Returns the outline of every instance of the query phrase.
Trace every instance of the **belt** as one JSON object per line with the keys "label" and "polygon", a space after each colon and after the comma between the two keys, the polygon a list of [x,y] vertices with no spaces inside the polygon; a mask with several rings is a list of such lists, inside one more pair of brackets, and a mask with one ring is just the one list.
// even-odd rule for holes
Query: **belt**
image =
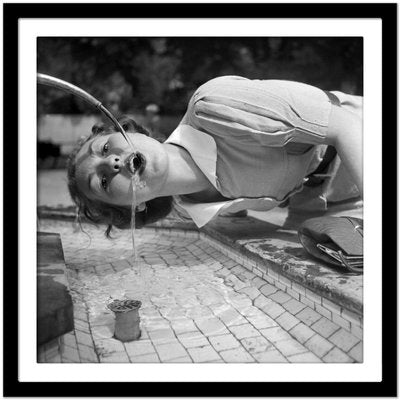
{"label": "belt", "polygon": [[[334,146],[328,145],[325,153],[320,163],[316,169],[306,177],[309,179],[305,182],[304,186],[308,186],[312,187],[321,184],[325,179],[314,175],[322,174],[326,171],[330,163],[336,156],[337,152]],[[332,104],[340,107],[340,101],[336,95],[328,91],[324,91],[327,96]]]}

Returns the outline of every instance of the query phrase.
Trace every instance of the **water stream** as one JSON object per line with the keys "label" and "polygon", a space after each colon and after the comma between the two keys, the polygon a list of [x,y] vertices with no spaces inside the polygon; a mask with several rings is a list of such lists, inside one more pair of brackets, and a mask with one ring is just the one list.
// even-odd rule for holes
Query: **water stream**
{"label": "water stream", "polygon": [[[130,227],[131,231],[132,251],[132,262],[134,266],[137,270],[137,272],[140,276],[141,271],[141,267],[138,262],[137,255],[137,251],[135,241],[136,220],[137,198],[137,188],[141,188],[145,186],[145,182],[141,181],[136,171],[132,175],[132,180],[131,178],[132,186],[132,191],[131,214],[131,218]],[[134,153],[135,149],[131,140],[127,134],[123,134],[123,136]]]}
{"label": "water stream", "polygon": [[140,180],[139,176],[135,173],[132,177],[132,193],[131,214],[131,218],[130,227],[131,231],[132,251],[132,261],[133,265],[136,269],[138,274],[141,275],[141,263],[138,262],[137,251],[135,240],[136,222],[136,212],[138,204],[137,203],[137,188],[142,188],[145,186],[145,182]]}
{"label": "water stream", "polygon": [[132,259],[133,265],[137,266],[137,254],[135,240],[135,236],[136,222],[135,218],[137,203],[136,192],[138,180],[137,174],[132,177],[132,194],[131,215],[131,221],[130,226],[131,232],[131,236],[133,251]]}

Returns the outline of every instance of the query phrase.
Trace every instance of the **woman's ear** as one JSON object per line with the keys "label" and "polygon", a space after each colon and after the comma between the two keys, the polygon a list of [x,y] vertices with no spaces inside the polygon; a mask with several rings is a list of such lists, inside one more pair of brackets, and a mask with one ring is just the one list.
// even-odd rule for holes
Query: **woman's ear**
{"label": "woman's ear", "polygon": [[101,133],[104,132],[105,128],[104,124],[100,123],[96,124],[92,127],[92,134],[95,134],[96,135]]}
{"label": "woman's ear", "polygon": [[119,121],[123,129],[127,132],[135,132],[143,134],[147,136],[150,136],[149,132],[142,126],[135,122],[133,119],[126,116],[124,116],[119,119]]}
{"label": "woman's ear", "polygon": [[121,125],[126,132],[133,132],[135,131],[136,123],[134,120],[128,117],[124,116],[119,120]]}

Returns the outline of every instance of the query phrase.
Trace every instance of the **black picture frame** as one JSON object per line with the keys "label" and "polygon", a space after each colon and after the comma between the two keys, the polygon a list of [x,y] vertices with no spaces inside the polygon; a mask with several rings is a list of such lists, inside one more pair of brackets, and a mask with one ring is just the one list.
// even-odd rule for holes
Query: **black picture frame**
{"label": "black picture frame", "polygon": [[[3,188],[3,247],[4,251],[3,294],[4,338],[3,359],[3,395],[7,397],[61,396],[66,397],[107,397],[126,396],[139,397],[172,396],[181,397],[202,396],[247,397],[330,396],[380,397],[397,395],[397,308],[396,304],[397,278],[396,268],[392,265],[397,258],[396,242],[397,188],[396,162],[397,158],[397,4],[299,4],[150,4],[10,4],[3,4],[3,62],[4,74],[3,113],[4,117],[3,132],[3,169],[4,173]],[[20,382],[18,378],[19,359],[18,338],[18,253],[23,250],[18,246],[18,227],[24,227],[18,216],[18,156],[16,150],[18,146],[18,38],[18,21],[22,18],[43,18],[54,19],[65,18],[223,18],[343,18],[373,18],[382,20],[383,79],[382,84],[383,92],[382,125],[384,154],[382,183],[385,198],[395,200],[395,206],[388,205],[382,209],[383,233],[382,264],[387,267],[382,272],[383,282],[382,315],[383,319],[382,364],[382,382],[180,382],[179,377],[173,382],[118,382]]]}

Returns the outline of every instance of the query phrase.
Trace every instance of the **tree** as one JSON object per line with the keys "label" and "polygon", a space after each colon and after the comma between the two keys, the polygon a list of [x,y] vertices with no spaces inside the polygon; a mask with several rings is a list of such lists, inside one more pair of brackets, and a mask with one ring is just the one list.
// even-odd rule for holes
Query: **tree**
{"label": "tree", "polygon": [[[180,115],[184,113],[190,96],[199,85],[214,77],[222,75],[238,75],[260,79],[285,79],[301,81],[329,90],[342,90],[362,95],[363,49],[362,38],[303,37],[257,37],[145,38],[56,38],[38,38],[38,71],[61,78],[82,88],[100,100],[105,106],[122,113],[143,111],[148,103],[157,103],[163,113]],[[38,113],[92,113],[93,109],[76,97],[52,88],[38,86]]]}

